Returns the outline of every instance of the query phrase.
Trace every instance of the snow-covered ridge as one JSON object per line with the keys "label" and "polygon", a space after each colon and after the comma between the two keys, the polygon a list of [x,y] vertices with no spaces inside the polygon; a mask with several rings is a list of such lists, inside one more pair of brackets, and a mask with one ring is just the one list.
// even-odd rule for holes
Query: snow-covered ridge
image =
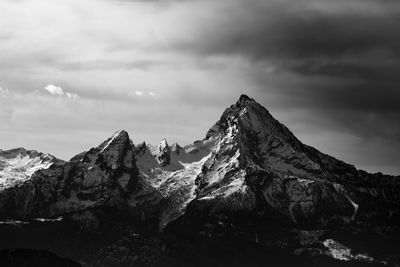
{"label": "snow-covered ridge", "polygon": [[62,161],[49,154],[38,152],[34,150],[27,150],[23,148],[16,148],[18,149],[6,150],[7,151],[0,150],[0,190],[5,188],[10,187],[23,182],[29,179],[32,175],[32,174],[41,169],[46,169],[50,167],[54,162],[59,162]]}
{"label": "snow-covered ridge", "polygon": [[196,180],[200,174],[206,161],[210,158],[219,140],[217,138],[199,141],[193,143],[182,148],[177,144],[173,144],[171,150],[165,138],[163,138],[158,147],[143,143],[136,146],[136,163],[143,177],[150,186],[159,193],[161,198],[164,200],[159,219],[159,229],[162,230],[165,226],[185,213],[187,205],[197,197],[196,194],[197,187]]}
{"label": "snow-covered ridge", "polygon": [[[141,171],[154,178],[160,172],[169,172],[183,169],[190,164],[195,163],[200,161],[209,155],[216,145],[217,139],[213,139],[198,141],[195,142],[182,148],[177,144],[173,144],[170,148],[165,138],[163,138],[159,146],[154,146],[150,144],[143,143],[136,145],[136,164]],[[161,166],[158,159],[160,152],[164,151],[168,146],[169,155],[170,159],[168,164]]]}

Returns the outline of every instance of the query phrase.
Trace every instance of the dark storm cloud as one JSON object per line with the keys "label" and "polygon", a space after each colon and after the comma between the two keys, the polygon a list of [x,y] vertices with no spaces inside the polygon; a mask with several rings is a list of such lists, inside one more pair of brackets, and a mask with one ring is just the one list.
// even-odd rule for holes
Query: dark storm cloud
{"label": "dark storm cloud", "polygon": [[[287,2],[263,1],[236,2],[236,7],[220,8],[221,19],[217,20],[215,25],[205,24],[200,33],[203,41],[194,43],[188,42],[182,47],[205,55],[222,54],[233,55],[242,55],[253,61],[268,61],[304,74],[318,74],[340,76],[359,77],[367,79],[390,78],[400,78],[396,74],[399,68],[400,50],[400,5],[394,2],[382,1],[381,5],[375,1],[358,1],[354,8],[359,7],[359,11],[355,9],[346,10],[347,6],[342,0],[336,12],[329,12],[329,4],[324,8],[313,8],[313,1],[302,1],[295,5]],[[364,11],[367,5],[371,5],[371,9],[384,7],[384,11]]]}
{"label": "dark storm cloud", "polygon": [[[400,143],[400,66],[400,5],[394,1],[367,1],[339,1],[332,3],[325,1],[299,1],[295,4],[287,1],[238,1],[234,7],[219,9],[221,17],[211,28],[209,23],[199,30],[202,42],[188,42],[180,47],[194,52],[202,56],[210,57],[218,55],[243,57],[261,68],[266,65],[272,66],[277,72],[289,72],[298,78],[292,80],[292,86],[287,82],[283,90],[290,105],[307,106],[317,110],[317,116],[328,116],[338,122],[338,127],[351,129],[359,136],[379,136],[395,138]],[[266,78],[258,77],[261,81]]]}

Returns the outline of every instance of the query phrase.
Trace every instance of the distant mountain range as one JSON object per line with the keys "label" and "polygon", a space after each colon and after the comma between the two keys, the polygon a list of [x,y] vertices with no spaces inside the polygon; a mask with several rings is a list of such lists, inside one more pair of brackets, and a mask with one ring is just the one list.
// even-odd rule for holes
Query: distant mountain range
{"label": "distant mountain range", "polygon": [[44,249],[72,259],[86,266],[306,266],[400,266],[400,252],[398,248],[400,213],[400,177],[365,172],[302,143],[287,128],[272,117],[266,109],[248,96],[242,95],[236,103],[225,110],[220,119],[206,134],[205,138],[183,147],[178,144],[169,145],[164,138],[158,147],[143,143],[135,145],[124,130],[118,131],[100,145],[77,155],[67,162],[46,154],[21,148],[0,152],[0,233],[6,237],[0,244],[1,249],[18,248]]}

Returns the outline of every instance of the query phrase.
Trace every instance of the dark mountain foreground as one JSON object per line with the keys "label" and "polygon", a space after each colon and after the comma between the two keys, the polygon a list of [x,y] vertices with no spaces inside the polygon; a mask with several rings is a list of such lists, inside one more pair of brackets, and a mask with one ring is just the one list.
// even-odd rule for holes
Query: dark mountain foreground
{"label": "dark mountain foreground", "polygon": [[0,265],[3,266],[38,267],[48,267],[52,266],[67,267],[80,267],[80,264],[68,259],[62,258],[53,253],[50,252],[31,249],[18,249],[14,250],[6,250],[0,251]]}

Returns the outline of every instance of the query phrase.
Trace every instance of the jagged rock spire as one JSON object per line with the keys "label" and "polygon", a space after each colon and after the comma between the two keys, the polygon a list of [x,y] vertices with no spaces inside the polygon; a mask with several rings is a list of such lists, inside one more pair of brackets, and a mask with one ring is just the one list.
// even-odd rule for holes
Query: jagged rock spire
{"label": "jagged rock spire", "polygon": [[159,148],[158,146],[157,160],[160,166],[162,167],[166,166],[170,164],[170,152],[171,150],[165,138],[163,138],[160,143]]}
{"label": "jagged rock spire", "polygon": [[175,154],[179,155],[182,149],[182,147],[177,143],[173,143],[171,146],[171,151],[177,153]]}
{"label": "jagged rock spire", "polygon": [[135,146],[135,151],[136,155],[142,155],[146,152],[148,148],[146,142],[144,141],[140,143]]}

